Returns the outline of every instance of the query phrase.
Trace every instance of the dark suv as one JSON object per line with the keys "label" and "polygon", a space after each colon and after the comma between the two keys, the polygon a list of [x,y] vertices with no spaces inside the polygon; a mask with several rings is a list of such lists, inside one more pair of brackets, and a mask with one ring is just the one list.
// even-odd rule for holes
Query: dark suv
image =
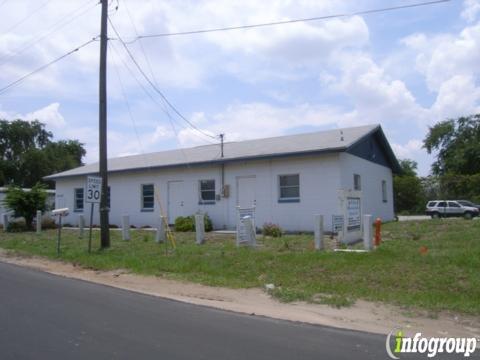
{"label": "dark suv", "polygon": [[449,217],[463,217],[467,219],[471,219],[474,217],[479,215],[479,210],[475,207],[462,205],[462,204],[456,201],[450,200],[436,200],[432,201],[429,201],[426,206],[426,214],[431,216],[432,218]]}

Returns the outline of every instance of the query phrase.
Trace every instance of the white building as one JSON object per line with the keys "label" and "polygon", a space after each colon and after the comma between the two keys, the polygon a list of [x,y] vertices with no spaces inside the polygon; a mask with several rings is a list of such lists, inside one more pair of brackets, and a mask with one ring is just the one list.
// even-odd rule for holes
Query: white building
{"label": "white building", "polygon": [[[216,229],[235,229],[237,207],[255,207],[256,226],[260,227],[267,222],[279,224],[283,229],[291,231],[312,231],[314,214],[324,214],[326,230],[330,229],[332,215],[342,213],[341,192],[352,190],[361,195],[362,212],[390,221],[394,218],[392,184],[392,172],[400,172],[398,163],[379,124],[366,126],[238,142],[225,142],[223,158],[220,145],[213,145],[108,159],[110,197],[110,223],[120,225],[122,215],[130,214],[130,223],[137,226],[156,225],[161,213],[168,217],[169,223],[173,223],[176,217],[191,215],[198,212],[208,213]],[[78,214],[83,213],[88,220],[90,205],[84,203],[86,176],[98,174],[98,162],[46,177],[56,182],[56,208],[68,207],[72,210],[64,223],[78,224]],[[99,223],[98,205],[94,215],[94,225]]]}

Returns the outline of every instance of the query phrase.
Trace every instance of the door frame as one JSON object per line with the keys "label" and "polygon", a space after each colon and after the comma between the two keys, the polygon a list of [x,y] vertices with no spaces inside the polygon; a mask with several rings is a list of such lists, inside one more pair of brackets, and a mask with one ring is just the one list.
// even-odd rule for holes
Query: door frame
{"label": "door frame", "polygon": [[[256,175],[239,175],[241,176],[236,176],[236,206],[239,206],[239,179],[255,179],[255,187],[256,185]],[[256,206],[256,190],[255,188],[254,195],[254,204],[251,205]]]}
{"label": "door frame", "polygon": [[171,195],[171,191],[170,193],[172,183],[184,183],[184,180],[168,180],[167,183],[167,219],[169,224],[174,224],[174,218],[172,222],[171,220],[170,211]]}

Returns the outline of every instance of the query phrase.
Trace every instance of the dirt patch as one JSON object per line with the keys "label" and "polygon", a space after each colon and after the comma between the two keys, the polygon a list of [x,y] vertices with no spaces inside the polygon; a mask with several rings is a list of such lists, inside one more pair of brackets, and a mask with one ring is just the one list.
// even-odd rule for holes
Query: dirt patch
{"label": "dirt patch", "polygon": [[327,305],[300,302],[288,303],[281,303],[271,297],[267,292],[260,289],[232,289],[206,286],[198,284],[167,279],[160,277],[133,275],[126,270],[120,269],[112,271],[99,271],[87,269],[67,263],[36,257],[22,257],[11,255],[0,249],[0,261],[23,266],[70,278],[79,279],[160,297],[242,313],[251,314],[286,320],[364,331],[381,334],[387,334],[395,328],[401,328],[408,332],[421,332],[424,336],[451,337],[475,337],[480,338],[480,317],[449,314],[437,314],[434,319],[426,314],[417,313],[397,307],[382,304],[363,301],[356,301],[354,305],[338,309]]}

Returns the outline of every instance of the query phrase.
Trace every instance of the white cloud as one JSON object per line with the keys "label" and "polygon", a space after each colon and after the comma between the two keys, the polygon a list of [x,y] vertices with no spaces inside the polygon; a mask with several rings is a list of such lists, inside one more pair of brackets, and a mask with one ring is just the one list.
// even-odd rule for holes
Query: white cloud
{"label": "white cloud", "polygon": [[66,124],[65,120],[63,116],[59,111],[60,105],[59,103],[53,103],[40,109],[22,116],[21,118],[27,120],[38,120],[43,123],[46,124],[47,128],[63,128]]}
{"label": "white cloud", "polygon": [[412,139],[407,142],[408,143],[401,145],[403,144],[392,143],[392,147],[395,153],[398,157],[399,158],[404,159],[411,158],[409,159],[415,158],[419,155],[418,153],[423,150],[422,149],[423,143],[421,140],[416,139]]}
{"label": "white cloud", "polygon": [[475,21],[477,17],[480,12],[480,0],[465,0],[463,4],[463,10],[461,14],[461,17],[469,22],[471,22]]}

